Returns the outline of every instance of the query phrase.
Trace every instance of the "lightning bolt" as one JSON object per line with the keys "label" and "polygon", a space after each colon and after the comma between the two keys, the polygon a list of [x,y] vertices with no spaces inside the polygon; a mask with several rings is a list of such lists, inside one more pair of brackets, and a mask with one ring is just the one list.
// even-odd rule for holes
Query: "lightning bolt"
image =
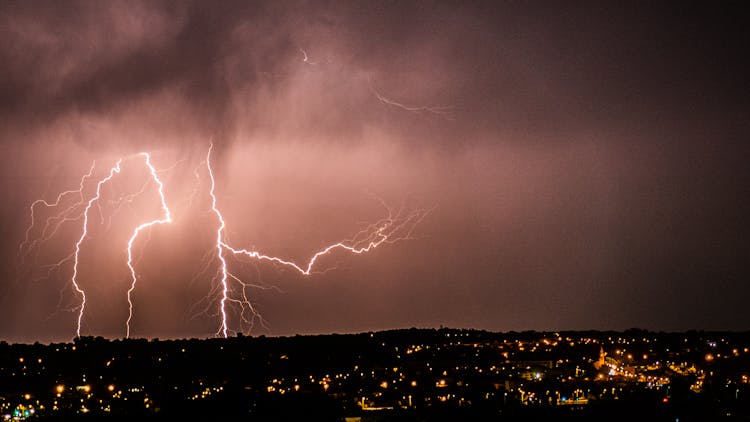
{"label": "lightning bolt", "polygon": [[[83,192],[85,181],[92,176],[95,164],[91,166],[88,173],[83,176],[79,184],[79,190],[70,190],[60,193],[55,202],[51,203],[41,199],[34,201],[30,207],[31,223],[26,231],[24,240],[19,247],[20,252],[31,249],[36,245],[49,239],[55,234],[62,223],[84,217],[80,236],[75,244],[74,252],[51,266],[53,270],[72,258],[73,262],[73,272],[71,278],[71,283],[74,289],[81,298],[81,304],[77,307],[78,313],[76,327],[76,334],[80,337],[83,317],[86,305],[86,296],[78,281],[81,248],[89,233],[89,222],[91,215],[91,209],[96,205],[99,211],[101,223],[105,223],[101,208],[102,187],[120,173],[123,160],[132,157],[126,157],[118,160],[105,177],[97,182],[95,193],[88,201],[84,200]],[[160,202],[164,217],[144,223],[136,227],[127,244],[127,263],[131,276],[131,285],[127,292],[127,298],[129,306],[129,314],[126,323],[126,338],[130,333],[130,322],[132,318],[133,306],[131,295],[136,286],[137,276],[133,261],[133,246],[139,234],[155,225],[168,223],[172,222],[171,213],[166,203],[163,184],[151,162],[149,153],[144,152],[134,155],[142,157],[152,179],[157,185]],[[30,242],[29,236],[35,224],[34,210],[40,203],[49,208],[58,207],[63,199],[75,192],[79,195],[80,201],[73,204],[55,216],[49,218],[41,232],[41,239]],[[145,191],[145,184],[140,191],[121,198],[120,202],[132,202],[134,198]],[[85,202],[86,205],[80,215],[74,218],[68,216]]]}
{"label": "lightning bolt", "polygon": [[162,182],[158,176],[156,170],[151,163],[149,154],[144,152],[139,154],[145,158],[145,164],[148,168],[151,176],[157,185],[161,208],[163,213],[164,217],[160,219],[156,219],[142,224],[136,227],[128,242],[127,249],[127,265],[130,271],[131,277],[131,285],[127,292],[127,299],[129,307],[129,313],[126,322],[126,338],[130,337],[130,323],[133,313],[133,304],[131,296],[136,286],[137,280],[137,276],[135,268],[133,264],[133,256],[132,251],[133,245],[140,232],[156,225],[167,224],[172,222],[171,213],[166,203],[164,192],[164,187]]}
{"label": "lightning bolt", "polygon": [[[304,264],[298,264],[292,261],[288,261],[274,256],[269,256],[256,251],[252,251],[244,249],[236,249],[226,243],[222,242],[221,246],[236,255],[242,255],[260,260],[266,260],[293,268],[305,276],[309,276],[317,260],[322,256],[330,254],[337,249],[341,249],[356,254],[361,254],[369,251],[388,241],[390,237],[398,228],[409,220],[402,222],[395,226],[396,222],[389,218],[384,221],[379,225],[375,226],[373,231],[367,235],[366,240],[359,240],[355,237],[350,244],[343,242],[336,243],[328,246],[316,253]],[[417,214],[411,217],[417,217]]]}
{"label": "lightning bolt", "polygon": [[[303,263],[265,254],[258,251],[234,247],[228,241],[225,233],[227,224],[218,205],[216,190],[216,181],[211,163],[213,148],[212,142],[207,151],[205,165],[209,180],[210,211],[218,221],[215,231],[215,242],[212,253],[219,262],[208,298],[219,296],[218,313],[221,321],[215,335],[226,337],[235,330],[230,328],[229,314],[230,306],[239,306],[240,329],[253,326],[257,320],[264,326],[264,320],[255,310],[247,292],[247,288],[270,288],[262,285],[247,283],[230,271],[229,256],[268,262],[294,269],[304,277],[331,269],[313,271],[320,266],[320,259],[337,251],[359,254],[368,252],[382,245],[410,239],[415,226],[425,217],[430,210],[407,211],[402,207],[394,213],[381,199],[381,203],[387,211],[387,216],[356,233],[352,238],[329,245],[315,253]],[[76,320],[76,335],[81,336],[82,324],[87,302],[86,294],[79,282],[82,245],[89,236],[89,225],[92,209],[96,206],[102,224],[106,224],[102,208],[102,188],[119,174],[124,161],[140,156],[151,177],[137,192],[121,196],[114,202],[115,213],[123,203],[130,203],[139,195],[144,192],[151,181],[156,185],[161,211],[161,216],[142,223],[134,228],[128,240],[126,249],[130,283],[127,293],[128,316],[125,322],[126,338],[130,336],[134,305],[132,295],[138,283],[138,277],[133,250],[142,232],[151,233],[151,227],[173,223],[172,213],[167,204],[164,185],[151,161],[151,156],[147,151],[120,158],[104,177],[97,181],[94,193],[86,201],[84,193],[85,184],[93,175],[95,163],[81,179],[77,190],[68,190],[59,194],[53,203],[42,199],[33,202],[30,207],[31,222],[24,234],[24,240],[19,246],[19,253],[28,252],[53,236],[64,221],[83,219],[80,235],[75,243],[73,253],[50,266],[54,269],[71,260],[73,268],[70,283],[80,299],[80,304],[73,309],[79,311]],[[78,195],[79,200],[54,216],[48,218],[41,232],[40,239],[32,241],[30,236],[36,225],[35,210],[42,205],[47,208],[58,208],[68,196]],[[188,199],[191,204],[196,192],[195,188]],[[194,172],[197,181],[201,181],[197,168]]]}
{"label": "lightning bolt", "polygon": [[214,145],[210,145],[206,160],[207,169],[210,180],[210,192],[212,211],[220,221],[216,233],[216,253],[220,263],[220,284],[222,292],[220,304],[221,323],[218,332],[226,338],[228,334],[227,311],[226,306],[228,302],[234,302],[251,307],[252,314],[255,314],[251,304],[245,295],[245,288],[242,289],[243,295],[242,299],[234,299],[229,296],[230,291],[228,280],[233,279],[246,286],[239,278],[231,274],[228,269],[227,259],[224,255],[225,250],[234,255],[238,255],[258,260],[271,262],[292,268],[305,276],[310,276],[319,258],[330,254],[339,249],[355,254],[362,254],[370,251],[385,243],[393,243],[410,238],[413,229],[431,210],[417,210],[407,213],[402,209],[394,215],[388,207],[388,216],[380,221],[370,225],[356,234],[352,239],[332,244],[313,254],[311,258],[304,264],[300,264],[274,256],[267,255],[257,251],[236,248],[225,242],[223,233],[226,227],[226,223],[217,205],[217,198],[215,192],[215,180],[211,165],[211,152]]}
{"label": "lightning bolt", "polygon": [[421,106],[407,105],[396,101],[386,97],[373,88],[371,87],[373,93],[379,101],[385,104],[399,108],[409,112],[415,113],[417,114],[428,113],[437,115],[448,120],[452,120],[452,114],[453,106]]}
{"label": "lightning bolt", "polygon": [[88,233],[88,229],[89,211],[94,203],[101,197],[101,187],[116,175],[120,173],[120,166],[123,159],[119,159],[114,167],[111,168],[108,175],[97,183],[95,195],[88,201],[83,213],[84,219],[82,233],[75,245],[73,272],[71,282],[74,288],[81,297],[81,302],[77,319],[77,326],[76,333],[80,338],[81,324],[85,308],[86,300],[86,296],[84,291],[80,287],[77,279],[78,275],[79,257],[81,245],[85,239]]}
{"label": "lightning bolt", "polygon": [[223,253],[223,232],[226,225],[225,221],[221,213],[217,207],[217,201],[215,193],[215,180],[210,162],[211,153],[213,149],[213,144],[211,144],[208,150],[206,162],[208,174],[210,178],[210,189],[209,194],[211,198],[211,205],[212,209],[219,221],[219,225],[216,231],[216,245],[217,255],[220,262],[220,272],[221,276],[220,283],[222,290],[222,295],[220,303],[221,324],[219,330],[226,338],[228,328],[227,324],[226,305],[228,298],[228,289],[227,282],[228,276],[227,263]]}

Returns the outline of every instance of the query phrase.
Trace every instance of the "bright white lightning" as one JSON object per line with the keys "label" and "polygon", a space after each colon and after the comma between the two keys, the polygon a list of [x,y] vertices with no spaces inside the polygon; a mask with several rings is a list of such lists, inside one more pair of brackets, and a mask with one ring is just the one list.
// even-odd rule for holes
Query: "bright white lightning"
{"label": "bright white lightning", "polygon": [[222,215],[216,205],[215,184],[215,180],[210,163],[210,158],[213,147],[212,143],[209,147],[207,155],[207,168],[210,179],[210,191],[212,210],[218,218],[220,223],[216,231],[216,241],[217,255],[220,262],[220,266],[222,295],[220,303],[221,323],[219,330],[225,338],[227,336],[227,329],[226,303],[228,296],[228,289],[227,282],[228,274],[226,261],[223,255],[223,241],[222,237],[223,231],[226,225]]}
{"label": "bright white lightning", "polygon": [[278,257],[266,255],[256,251],[235,248],[224,241],[223,231],[226,227],[225,221],[217,205],[217,200],[215,192],[215,181],[210,161],[212,148],[212,144],[208,151],[206,162],[210,183],[210,191],[212,210],[219,220],[219,226],[216,232],[216,251],[220,264],[220,285],[222,292],[220,306],[221,324],[218,332],[227,337],[228,329],[226,305],[228,301],[239,303],[244,306],[252,307],[243,290],[243,299],[234,299],[229,297],[230,290],[228,284],[229,277],[234,279],[245,287],[246,285],[237,277],[229,273],[224,253],[224,249],[235,255],[239,255],[260,260],[265,260],[293,268],[303,275],[309,276],[319,258],[339,249],[358,254],[368,252],[384,243],[393,243],[410,238],[411,232],[416,224],[420,222],[429,211],[420,210],[409,213],[398,212],[395,216],[389,211],[388,217],[367,227],[356,234],[352,239],[330,245],[315,253],[306,263],[301,265]]}
{"label": "bright white lightning", "polygon": [[[252,258],[260,260],[265,260],[291,267],[295,269],[304,275],[310,275],[313,267],[319,257],[326,255],[337,249],[343,249],[355,254],[361,254],[369,251],[377,247],[389,239],[389,235],[393,230],[393,221],[390,220],[385,222],[376,229],[374,233],[371,233],[368,240],[355,242],[355,245],[348,245],[342,242],[330,245],[316,253],[312,257],[306,264],[301,265],[277,257],[261,254],[260,252],[243,249],[236,249],[223,242],[220,245],[236,255],[240,254]],[[355,246],[364,243],[365,246]]]}
{"label": "bright white lightning", "polygon": [[164,217],[160,219],[156,219],[142,224],[136,227],[128,242],[127,251],[127,265],[131,274],[131,285],[127,292],[127,299],[129,307],[129,313],[126,322],[126,338],[130,337],[130,323],[133,313],[133,305],[131,295],[136,286],[137,276],[133,263],[132,247],[140,232],[155,225],[166,224],[172,222],[171,213],[166,203],[165,196],[163,190],[163,183],[159,178],[155,169],[150,161],[150,155],[144,152],[139,154],[144,157],[145,163],[148,168],[152,178],[158,186],[158,192],[160,199],[160,204]]}
{"label": "bright white lightning", "polygon": [[[304,276],[313,274],[320,258],[339,250],[355,254],[365,253],[385,243],[393,243],[410,238],[413,229],[429,211],[404,212],[403,208],[394,214],[386,205],[388,216],[356,233],[351,239],[332,244],[313,254],[309,260],[302,264],[251,250],[236,248],[229,244],[225,236],[226,222],[217,204],[216,183],[210,160],[214,148],[210,144],[205,162],[210,183],[211,210],[218,220],[214,250],[219,262],[216,278],[219,282],[213,286],[211,295],[220,293],[219,311],[221,322],[216,334],[228,338],[230,331],[229,314],[231,304],[239,306],[241,323],[252,326],[257,319],[262,325],[263,319],[255,310],[247,294],[247,288],[268,288],[261,285],[247,283],[230,272],[227,252],[236,256],[283,265],[294,269]],[[92,208],[96,205],[100,215],[101,223],[104,224],[102,188],[121,172],[121,163],[134,157],[141,157],[149,172],[150,178],[156,184],[162,216],[143,223],[133,229],[127,243],[127,265],[130,275],[130,284],[127,294],[129,310],[126,326],[126,337],[130,336],[134,305],[132,296],[138,281],[133,249],[142,232],[150,233],[153,226],[173,223],[172,214],[166,202],[164,185],[152,163],[150,153],[142,153],[120,158],[104,177],[97,182],[95,192],[86,200],[83,192],[86,181],[92,177],[94,164],[81,179],[78,190],[70,190],[60,193],[54,203],[39,199],[30,206],[31,224],[26,230],[24,240],[19,247],[19,253],[27,252],[53,236],[63,222],[83,219],[81,234],[75,244],[74,252],[50,267],[55,268],[70,260],[74,261],[70,284],[81,297],[80,305],[75,308],[78,312],[75,335],[80,336],[86,304],[86,295],[79,282],[80,255],[83,243],[89,235],[89,224]],[[48,219],[41,233],[41,240],[30,241],[30,235],[35,225],[35,208],[42,205],[48,208],[59,207],[65,198],[77,193],[80,200]],[[120,197],[114,204],[129,203],[146,190],[150,179],[137,192]],[[240,293],[229,283],[237,283],[242,288]],[[195,191],[189,197],[190,202],[195,195]],[[199,179],[197,169],[194,176]]]}
{"label": "bright white lightning", "polygon": [[85,293],[80,287],[77,280],[80,249],[81,245],[88,234],[87,230],[89,215],[89,211],[93,204],[101,197],[101,186],[113,178],[116,174],[120,173],[120,166],[123,159],[119,159],[114,167],[112,167],[108,175],[97,183],[96,192],[94,196],[89,200],[83,213],[84,219],[82,231],[81,235],[75,245],[73,273],[71,279],[74,288],[81,296],[81,303],[77,320],[77,328],[76,333],[80,338],[81,324],[84,312],[86,301]]}

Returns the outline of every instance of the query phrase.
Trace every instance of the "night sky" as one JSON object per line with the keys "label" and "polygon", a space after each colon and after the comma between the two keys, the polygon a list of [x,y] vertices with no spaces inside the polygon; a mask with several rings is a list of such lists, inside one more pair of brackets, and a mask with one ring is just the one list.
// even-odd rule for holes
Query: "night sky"
{"label": "night sky", "polygon": [[[285,335],[442,326],[500,331],[589,329],[750,330],[750,224],[750,84],[749,15],[738,2],[346,2],[264,2],[4,1],[0,3],[0,285],[0,340],[29,342],[68,340],[75,336],[79,297],[71,285],[72,263],[69,258],[82,231],[80,212],[34,248],[20,248],[31,221],[29,206],[36,198],[54,202],[58,194],[77,187],[95,160],[94,170],[83,191],[86,201],[118,158],[147,150],[159,173],[174,222],[150,229],[134,248],[139,273],[130,336],[171,338],[215,336],[218,326],[215,238],[219,219],[212,213],[205,159],[211,143],[216,196],[231,244],[303,263],[321,248],[349,237],[388,214],[381,200],[394,210],[430,210],[404,241],[382,245],[360,256],[340,251],[320,260],[321,274],[306,276],[279,265],[229,257],[230,273],[255,286],[246,291],[262,320],[241,328],[238,315],[231,315],[232,329],[255,335]],[[80,249],[79,281],[88,298],[81,335],[124,336],[129,281],[125,247],[134,226],[160,216],[155,186],[138,159],[130,158],[91,211],[90,236]],[[38,240],[43,220],[66,207],[38,208],[30,236]]]}

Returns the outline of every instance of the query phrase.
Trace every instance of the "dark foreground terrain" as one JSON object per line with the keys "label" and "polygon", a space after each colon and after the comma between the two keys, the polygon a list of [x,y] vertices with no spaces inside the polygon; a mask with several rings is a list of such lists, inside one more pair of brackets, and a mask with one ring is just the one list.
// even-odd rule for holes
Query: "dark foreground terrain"
{"label": "dark foreground terrain", "polygon": [[318,420],[344,421],[551,420],[648,420],[661,421],[750,420],[750,333],[699,332],[659,333],[633,329],[623,332],[525,332],[495,333],[473,330],[435,329],[410,329],[347,335],[303,336],[276,338],[238,336],[227,339],[189,340],[107,340],[100,337],[80,337],[72,343],[44,344],[0,344],[0,416],[5,420]]}

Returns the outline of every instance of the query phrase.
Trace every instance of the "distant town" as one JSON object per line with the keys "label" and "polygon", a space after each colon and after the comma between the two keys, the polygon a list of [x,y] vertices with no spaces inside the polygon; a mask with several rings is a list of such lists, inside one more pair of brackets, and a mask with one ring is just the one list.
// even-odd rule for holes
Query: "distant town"
{"label": "distant town", "polygon": [[0,344],[0,416],[4,421],[45,420],[171,419],[212,420],[223,416],[250,420],[323,420],[342,421],[417,420],[523,420],[542,418],[561,420],[660,420],[681,422],[695,420],[750,420],[750,332],[696,332],[666,333],[633,329],[622,332],[592,331],[562,332],[495,332],[441,328],[293,337],[236,336],[226,339],[147,340],[143,339],[110,340],[99,337],[79,337],[71,343]]}

